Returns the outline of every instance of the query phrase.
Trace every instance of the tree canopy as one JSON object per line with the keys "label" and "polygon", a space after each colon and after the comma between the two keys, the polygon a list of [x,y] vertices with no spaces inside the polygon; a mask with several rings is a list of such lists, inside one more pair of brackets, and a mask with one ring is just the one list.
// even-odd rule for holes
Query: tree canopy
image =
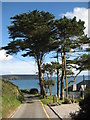
{"label": "tree canopy", "polygon": [[12,54],[17,54],[19,52],[23,51],[22,54],[23,57],[30,56],[34,57],[37,62],[39,75],[39,79],[41,88],[42,91],[43,82],[42,84],[42,77],[41,66],[44,55],[52,50],[54,50],[58,45],[56,47],[55,34],[54,20],[54,15],[53,15],[48,12],[41,11],[35,10],[30,12],[30,10],[28,13],[24,13],[17,15],[13,17],[11,17],[11,24],[12,25],[8,26],[9,34],[10,38],[14,39],[8,45],[4,47],[3,47],[6,51],[7,49],[7,53]]}
{"label": "tree canopy", "polygon": [[[84,28],[85,30],[84,23],[82,20],[77,21],[75,16],[73,19],[70,19],[65,17],[58,19],[55,20],[55,19],[54,15],[48,12],[34,10],[26,13],[21,13],[23,14],[16,15],[13,17],[11,17],[11,24],[12,25],[8,26],[9,33],[9,37],[13,39],[7,46],[3,47],[7,52],[9,54],[16,54],[19,52],[21,52],[23,57],[25,57],[29,56],[34,57],[36,61],[38,66],[39,80],[41,89],[43,88],[44,91],[43,84],[43,80],[42,71],[41,66],[42,68],[42,62],[45,55],[51,51],[56,50],[57,52],[57,63],[52,63],[52,65],[48,64],[46,66],[45,71],[49,71],[49,72],[52,76],[54,69],[52,68],[56,68],[57,70],[57,76],[59,76],[59,70],[62,66],[61,86],[61,91],[63,90],[64,82],[64,78],[67,79],[67,74],[73,74],[73,73],[70,69],[70,61],[67,62],[67,53],[74,51],[73,52],[73,53],[83,49],[83,45],[87,45],[89,43],[90,46],[90,38],[86,37],[88,36],[84,34]],[[79,57],[74,60],[73,63],[78,65],[80,67],[76,68],[82,70],[87,68],[89,66],[85,63],[89,61],[86,60],[87,57],[88,59],[87,55],[83,55],[81,58]],[[61,54],[62,64],[61,66],[59,63],[58,53],[60,53]],[[58,83],[57,87],[59,84],[59,79],[57,79]],[[88,51],[89,49],[87,48],[86,50]],[[62,94],[64,93],[62,92],[61,92]]]}
{"label": "tree canopy", "polygon": [[[57,30],[57,39],[59,42],[60,43],[59,50],[61,54],[62,62],[62,69],[61,84],[61,99],[64,99],[64,89],[63,91],[64,85],[64,78],[66,81],[66,96],[68,96],[68,92],[67,79],[67,54],[68,53],[71,51],[75,52],[77,51],[78,53],[81,49],[82,50],[84,44],[87,44],[89,41],[88,37],[86,37],[88,36],[84,34],[84,29],[85,29],[84,25],[84,21],[81,21],[80,18],[78,22],[76,19],[76,17],[72,18],[73,19],[67,18],[64,16],[65,17],[61,18],[60,19],[55,21],[55,23]],[[70,54],[71,56],[71,53]]]}
{"label": "tree canopy", "polygon": [[55,38],[54,34],[55,30],[53,24],[53,22],[54,16],[48,12],[40,11],[42,12],[40,12],[36,10],[34,10],[34,11],[17,15],[13,17],[11,17],[11,26],[8,27],[10,39],[11,37],[13,40],[13,41],[9,43],[7,47],[4,48],[9,51],[7,52],[10,54],[11,54],[19,52],[21,50],[25,52],[26,53],[22,54],[24,57],[30,55],[28,56],[32,56],[36,58],[37,58],[37,55],[41,56],[41,59],[45,53],[50,51],[51,45],[52,43],[52,50],[55,46]]}

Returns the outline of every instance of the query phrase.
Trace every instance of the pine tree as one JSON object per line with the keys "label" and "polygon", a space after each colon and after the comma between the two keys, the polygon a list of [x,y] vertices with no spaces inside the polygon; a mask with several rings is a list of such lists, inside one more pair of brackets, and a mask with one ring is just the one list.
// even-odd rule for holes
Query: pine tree
{"label": "pine tree", "polygon": [[[84,22],[80,20],[78,21],[77,21],[75,16],[73,19],[69,19],[65,17],[63,18],[62,18],[58,20],[56,20],[57,34],[57,38],[60,43],[60,47],[59,48],[61,49],[62,63],[62,70],[61,85],[61,99],[64,99],[64,77],[66,80],[66,95],[68,98],[68,92],[67,79],[67,75],[66,71],[67,73],[66,69],[67,67],[66,64],[67,66],[66,59],[66,53],[70,52],[71,49],[75,50],[76,48],[80,48],[80,46],[81,46],[83,42],[82,39],[85,38],[84,31],[85,27],[84,26]],[[87,39],[87,36],[86,37]]]}
{"label": "pine tree", "polygon": [[6,49],[8,54],[17,54],[17,53],[22,51],[22,56],[25,57],[29,56],[34,57],[37,63],[38,67],[39,78],[40,88],[40,93],[43,94],[43,89],[44,91],[43,84],[43,79],[41,69],[43,57],[45,56],[45,54],[56,48],[55,43],[55,29],[53,23],[54,25],[54,16],[48,12],[41,11],[35,10],[30,12],[17,15],[13,17],[11,17],[11,25],[8,27],[9,33],[10,38],[14,39],[6,46],[2,48]]}

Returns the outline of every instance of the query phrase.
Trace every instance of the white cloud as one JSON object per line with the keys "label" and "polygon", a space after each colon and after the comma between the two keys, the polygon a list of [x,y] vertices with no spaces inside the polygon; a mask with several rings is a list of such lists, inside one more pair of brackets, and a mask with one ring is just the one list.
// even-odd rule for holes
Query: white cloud
{"label": "white cloud", "polygon": [[65,16],[69,18],[73,18],[75,15],[78,22],[79,18],[80,19],[85,22],[85,25],[86,29],[84,30],[85,34],[88,34],[88,9],[87,8],[83,8],[77,7],[75,8],[74,8],[73,12],[67,12],[64,14],[61,15],[64,16]]}
{"label": "white cloud", "polygon": [[12,59],[13,57],[11,55],[7,55],[5,50],[3,49],[4,50],[0,50],[0,61],[8,61]]}
{"label": "white cloud", "polygon": [[[21,61],[17,61],[17,62],[10,60],[12,61],[6,61],[0,62],[0,75],[7,74],[36,74],[36,73],[38,70],[37,64],[33,61],[30,62],[26,61],[28,62]],[[82,74],[87,75],[88,75],[88,71],[82,71],[80,75],[84,75]],[[76,75],[78,71],[75,71],[73,68],[73,73],[74,71]]]}
{"label": "white cloud", "polygon": [[36,74],[37,70],[37,64],[35,62],[31,62],[17,61],[18,62],[10,61],[3,61],[5,62],[1,62],[0,65],[1,66],[0,69],[0,74]]}

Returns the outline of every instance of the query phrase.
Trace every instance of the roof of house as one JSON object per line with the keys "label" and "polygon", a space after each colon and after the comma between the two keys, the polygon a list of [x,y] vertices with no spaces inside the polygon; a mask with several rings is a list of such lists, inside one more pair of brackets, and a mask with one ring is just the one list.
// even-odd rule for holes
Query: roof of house
{"label": "roof of house", "polygon": [[[76,84],[77,90],[78,92],[80,90],[81,86],[82,85],[86,85],[86,88],[90,88],[90,80],[84,80]],[[68,89],[69,91],[73,91],[73,86],[74,84],[68,87]]]}

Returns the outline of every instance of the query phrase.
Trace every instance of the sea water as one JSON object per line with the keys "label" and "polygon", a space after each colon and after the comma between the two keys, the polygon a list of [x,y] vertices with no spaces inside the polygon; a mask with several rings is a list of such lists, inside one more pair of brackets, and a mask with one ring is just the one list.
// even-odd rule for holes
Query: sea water
{"label": "sea water", "polygon": [[[20,88],[18,89],[28,89],[29,90],[33,88],[37,88],[40,93],[39,79],[31,79],[31,78],[28,80],[10,80],[10,82],[11,82],[17,86]],[[52,87],[52,94],[56,94],[57,92],[57,79],[58,78],[54,77],[51,79],[55,80],[55,86]],[[76,84],[82,81],[83,80],[83,76],[79,76],[75,79],[77,80],[73,83],[71,83],[71,85],[74,84]],[[67,78],[68,83],[70,80],[73,80],[73,78],[69,77],[71,78]],[[85,76],[85,80],[89,80],[89,76]],[[65,80],[64,82],[64,87],[65,85]],[[59,85],[60,87],[60,83],[59,81]]]}

